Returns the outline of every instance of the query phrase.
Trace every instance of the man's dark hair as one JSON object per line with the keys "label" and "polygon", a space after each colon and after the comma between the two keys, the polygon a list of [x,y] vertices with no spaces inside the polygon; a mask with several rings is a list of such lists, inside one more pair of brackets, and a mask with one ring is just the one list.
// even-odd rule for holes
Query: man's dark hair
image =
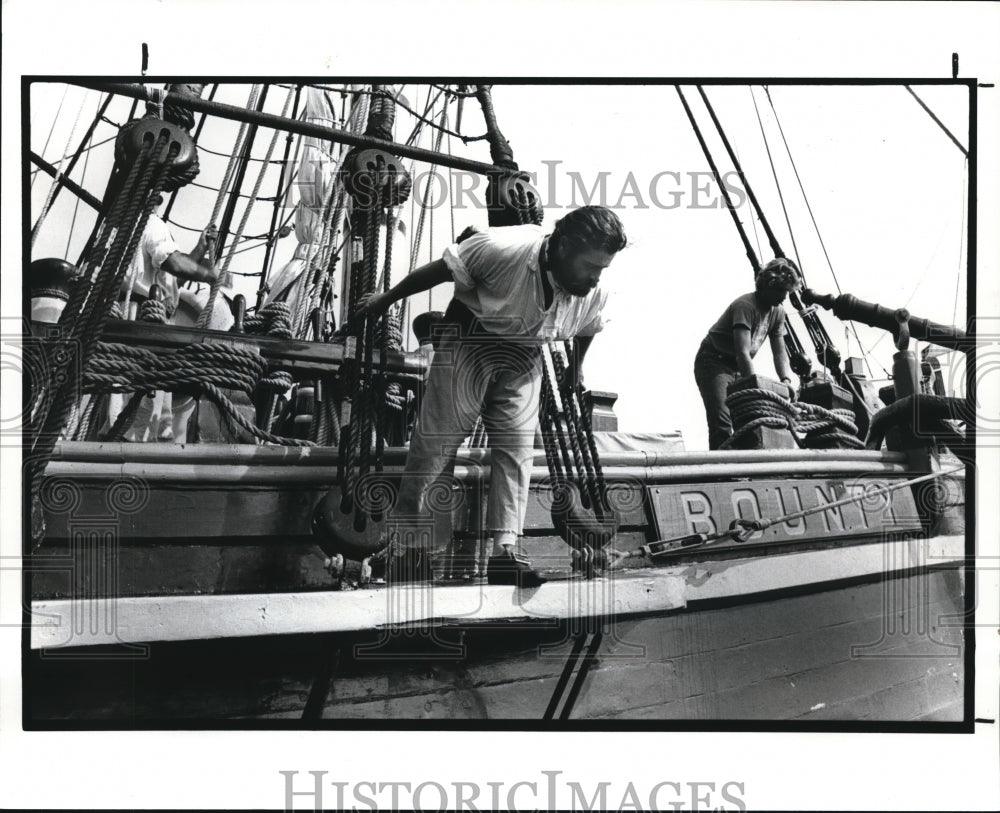
{"label": "man's dark hair", "polygon": [[795,262],[787,258],[777,258],[767,263],[757,274],[755,280],[755,286],[758,291],[768,289],[789,292],[800,288],[802,283],[801,274]]}
{"label": "man's dark hair", "polygon": [[471,225],[465,228],[455,239],[455,244],[460,244],[475,234],[479,233],[479,229]]}
{"label": "man's dark hair", "polygon": [[598,250],[613,254],[625,248],[627,241],[623,226],[619,218],[608,208],[600,206],[583,206],[571,212],[556,222],[551,239],[554,245],[565,239],[574,250]]}

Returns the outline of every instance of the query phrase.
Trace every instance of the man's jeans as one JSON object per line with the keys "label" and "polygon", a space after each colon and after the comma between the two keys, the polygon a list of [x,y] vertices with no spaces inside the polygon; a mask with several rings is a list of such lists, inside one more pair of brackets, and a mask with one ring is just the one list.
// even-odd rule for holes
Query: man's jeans
{"label": "man's jeans", "polygon": [[528,499],[541,381],[541,350],[538,344],[519,342],[516,338],[494,339],[477,336],[445,339],[436,349],[392,519],[398,535],[394,548],[426,547],[433,544],[426,531],[432,524],[432,514],[448,502],[441,490],[449,491],[458,446],[472,433],[478,416],[482,413],[492,459],[487,516],[488,531],[510,531],[521,535]]}
{"label": "man's jeans", "polygon": [[723,356],[703,342],[695,358],[694,375],[705,406],[709,435],[709,450],[716,450],[734,433],[729,410],[726,405],[727,389],[730,384],[740,378],[735,359]]}

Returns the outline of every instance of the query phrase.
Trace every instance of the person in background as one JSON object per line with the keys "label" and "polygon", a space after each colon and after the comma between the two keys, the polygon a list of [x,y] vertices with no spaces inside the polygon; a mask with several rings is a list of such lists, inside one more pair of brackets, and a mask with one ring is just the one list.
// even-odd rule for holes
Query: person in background
{"label": "person in background", "polygon": [[780,380],[788,385],[792,398],[796,390],[792,385],[792,373],[784,344],[785,314],[782,303],[790,292],[801,286],[801,276],[794,261],[778,257],[766,264],[755,277],[755,290],[734,299],[704,337],[695,358],[694,375],[705,407],[709,437],[709,448],[716,451],[734,432],[726,401],[728,386],[739,379],[754,374],[754,358],[766,339],[770,344],[775,370]]}
{"label": "person in background", "polygon": [[[171,325],[180,299],[179,282],[188,281],[211,283],[217,275],[209,254],[218,235],[215,224],[208,225],[191,251],[183,252],[174,240],[168,226],[155,211],[149,215],[142,237],[123,280],[119,296],[125,300],[123,317],[129,320],[137,319],[142,305],[148,298],[154,283],[166,312],[166,323]],[[170,394],[158,390],[152,400],[144,400],[124,438],[130,441],[185,441],[186,425],[194,406],[194,400],[186,397],[174,408]],[[109,405],[109,420],[112,424],[127,400],[113,395]],[[157,206],[163,203],[161,195]]]}

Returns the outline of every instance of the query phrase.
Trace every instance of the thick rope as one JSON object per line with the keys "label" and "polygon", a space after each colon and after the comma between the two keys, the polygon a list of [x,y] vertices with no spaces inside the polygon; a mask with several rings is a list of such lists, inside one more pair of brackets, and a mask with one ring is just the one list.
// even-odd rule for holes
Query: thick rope
{"label": "thick rope", "polygon": [[558,418],[551,386],[547,373],[543,375],[542,386],[542,400],[540,414],[542,430],[543,447],[550,476],[555,483],[560,484],[566,481],[565,471],[560,460],[556,437],[555,423]]}
{"label": "thick rope", "polygon": [[750,388],[733,393],[727,398],[735,433],[720,446],[724,449],[732,448],[757,428],[785,429],[792,433],[801,448],[863,448],[864,444],[859,438],[853,412],[845,409],[830,410],[816,405],[796,402],[768,390],[757,388]]}
{"label": "thick rope", "polygon": [[153,299],[147,299],[140,305],[138,320],[143,322],[161,324],[166,324],[168,317],[166,305],[163,301]]}
{"label": "thick rope", "polygon": [[127,405],[123,408],[115,422],[107,434],[102,440],[105,442],[120,442],[124,439],[125,435],[135,419],[142,401],[151,396],[150,393],[142,392],[137,392],[132,396]]}
{"label": "thick rope", "polygon": [[[162,136],[151,146],[144,144],[112,209],[122,219],[108,220],[114,225],[101,229],[101,249],[111,238],[112,244],[98,271],[94,261],[92,274],[83,277],[94,280],[89,287],[82,283],[76,289],[88,289],[78,294],[76,290],[60,320],[60,325],[67,326],[72,342],[61,363],[57,355],[51,359],[53,372],[39,404],[37,422],[32,426],[31,461],[27,470],[32,498],[32,535],[38,545],[44,533],[44,518],[38,498],[42,476],[57,439],[65,427],[72,409],[79,399],[79,383],[76,377],[65,372],[75,359],[85,370],[93,355],[101,333],[110,314],[114,293],[121,285],[127,266],[134,254],[157,196],[176,155],[177,145],[171,146],[165,161],[159,164],[159,156],[168,142]],[[88,307],[85,313],[80,312],[86,299]],[[137,167],[148,158],[140,172]]]}
{"label": "thick rope", "polygon": [[[560,477],[564,480],[568,480],[573,470],[573,462],[566,436],[566,431],[556,398],[552,380],[549,376],[548,364],[545,364],[543,374],[543,397],[548,404],[549,416],[549,428],[555,440],[555,448],[559,453],[555,458],[559,468]],[[543,363],[547,355],[543,353]]]}
{"label": "thick rope", "polygon": [[108,250],[108,243],[112,241],[131,201],[143,162],[147,159],[151,146],[145,145],[129,169],[121,192],[115,199],[108,214],[99,227],[90,257],[82,274],[80,282],[75,286],[61,315],[59,325],[69,331],[79,333],[83,331],[82,323],[79,318],[93,290]]}
{"label": "thick rope", "polygon": [[101,343],[83,376],[83,391],[89,393],[144,393],[157,390],[175,392],[196,397],[207,396],[219,409],[230,430],[238,436],[240,429],[260,440],[281,445],[311,446],[313,442],[280,437],[256,426],[242,415],[223,390],[238,390],[248,395],[285,392],[292,384],[291,376],[283,371],[268,372],[267,362],[256,352],[242,348],[210,344],[198,344],[185,346],[172,353],[160,355],[149,350],[116,343]]}
{"label": "thick rope", "polygon": [[[120,286],[126,260],[133,254],[138,239],[132,239],[140,226],[144,228],[150,205],[148,201],[143,205],[159,152],[165,142],[158,139],[151,153],[148,145],[140,152],[140,156],[128,177],[133,183],[138,194],[125,196],[131,189],[127,185],[114,211],[120,213],[122,229],[115,225],[108,228],[107,238],[113,240],[99,271],[95,269],[93,284],[89,287],[82,283],[77,285],[60,319],[60,325],[66,327],[71,343],[62,365],[56,365],[52,381],[58,381],[61,374],[67,381],[62,387],[56,385],[40,405],[38,427],[44,427],[46,438],[39,449],[36,436],[35,450],[40,451],[43,458],[52,447],[77,396],[75,377],[63,374],[73,359],[72,348],[81,347],[78,356],[80,365],[84,365],[91,354],[110,311],[109,290],[116,284]],[[139,172],[139,163],[142,158],[149,158]]]}
{"label": "thick rope", "polygon": [[795,431],[799,438],[799,445],[804,448],[864,448],[864,443],[858,436],[858,431],[853,410],[839,409],[830,410],[816,405],[798,402],[794,404],[796,415]]}
{"label": "thick rope", "polygon": [[290,310],[287,302],[273,302],[264,306],[255,313],[244,318],[244,333],[255,335],[265,335],[289,339],[293,338]]}
{"label": "thick rope", "polygon": [[[580,418],[585,442],[589,453],[596,483],[596,504],[600,509],[597,515],[599,519],[603,519],[604,512],[610,513],[611,510],[607,500],[607,486],[594,435],[590,410],[586,409],[584,405],[582,384],[577,379],[574,390],[574,394],[580,406]],[[570,362],[578,370],[580,363],[573,352],[569,350],[571,343],[567,343],[567,346]]]}
{"label": "thick rope", "polygon": [[572,393],[565,366],[561,353],[550,343],[549,347],[553,362],[559,393],[567,423],[568,435],[579,480],[586,491],[580,496],[586,496],[585,508],[593,508],[598,517],[603,519],[603,512],[597,487],[596,476],[587,443],[583,438],[583,432],[578,408]]}
{"label": "thick rope", "polygon": [[[376,406],[374,402],[373,369],[373,357],[376,319],[370,316],[365,319],[358,337],[363,349],[362,385],[359,395],[359,409],[357,414],[356,435],[358,446],[358,477],[363,480],[370,471],[372,452],[372,432]],[[377,204],[367,211],[364,280],[364,291],[366,295],[375,292],[377,280],[379,231],[378,222],[381,207]],[[359,532],[363,530],[365,519],[361,511],[355,513],[355,527]],[[380,190],[383,176],[381,160],[376,171],[376,189]]]}

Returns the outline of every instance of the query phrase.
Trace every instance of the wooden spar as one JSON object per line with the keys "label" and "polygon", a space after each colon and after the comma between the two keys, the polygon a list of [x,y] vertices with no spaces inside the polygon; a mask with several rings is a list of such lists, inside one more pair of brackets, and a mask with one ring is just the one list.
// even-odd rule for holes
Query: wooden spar
{"label": "wooden spar", "polygon": [[[168,92],[164,101],[195,111],[204,112],[227,119],[255,124],[287,132],[329,140],[353,146],[381,149],[396,155],[460,170],[467,170],[481,175],[522,176],[527,177],[525,173],[509,168],[471,160],[367,136],[354,134],[336,128],[288,119],[281,116],[248,110],[244,108]],[[74,78],[70,83],[75,85],[145,100],[152,100],[152,95],[144,85],[90,81]]]}
{"label": "wooden spar", "polygon": [[[111,102],[113,95],[109,93],[79,143],[79,147],[71,158],[64,172],[58,177],[50,165],[43,166],[39,162],[38,166],[57,179],[59,184],[52,197],[50,207],[54,204],[59,193],[64,186],[76,194],[82,200],[100,211],[100,202],[94,203],[97,199],[69,180],[69,176],[79,160],[94,132]],[[35,154],[31,152],[32,160],[36,158]]]}
{"label": "wooden spar", "polygon": [[101,201],[74,181],[67,177],[67,173],[59,173],[54,166],[33,152],[28,152],[31,162],[55,179],[59,188],[65,187],[75,194],[81,200],[99,212],[101,211]]}
{"label": "wooden spar", "polygon": [[[245,467],[226,464],[119,463],[68,462],[56,459],[47,464],[46,477],[72,478],[78,485],[95,480],[103,484],[125,477],[138,478],[148,486],[163,484],[171,488],[186,484],[195,491],[208,488],[211,483],[235,491],[254,486],[282,487],[295,484],[325,490],[336,483],[336,469],[331,467],[265,466]],[[750,476],[761,478],[796,477],[809,479],[821,473],[831,478],[880,477],[908,474],[904,464],[859,464],[855,462],[831,463],[821,469],[811,462],[755,465],[709,464],[698,466],[605,466],[605,474],[613,491],[616,480],[624,480],[626,488],[673,483],[707,483]],[[478,481],[489,472],[489,467],[478,465],[456,465],[453,476],[455,482],[466,484]],[[530,481],[535,484],[551,483],[548,467],[539,465],[531,470]],[[403,472],[401,466],[384,470],[387,480],[397,480]]]}
{"label": "wooden spar", "polygon": [[[837,296],[820,294],[805,288],[802,293],[802,300],[808,305],[819,305],[833,312],[839,319],[857,321],[870,326],[888,331],[898,337],[899,321],[896,316],[899,311],[887,308],[881,305],[860,300],[849,293]],[[973,349],[964,331],[954,326],[943,325],[926,319],[908,315],[907,320],[910,335],[914,338],[949,348],[967,351]]]}

